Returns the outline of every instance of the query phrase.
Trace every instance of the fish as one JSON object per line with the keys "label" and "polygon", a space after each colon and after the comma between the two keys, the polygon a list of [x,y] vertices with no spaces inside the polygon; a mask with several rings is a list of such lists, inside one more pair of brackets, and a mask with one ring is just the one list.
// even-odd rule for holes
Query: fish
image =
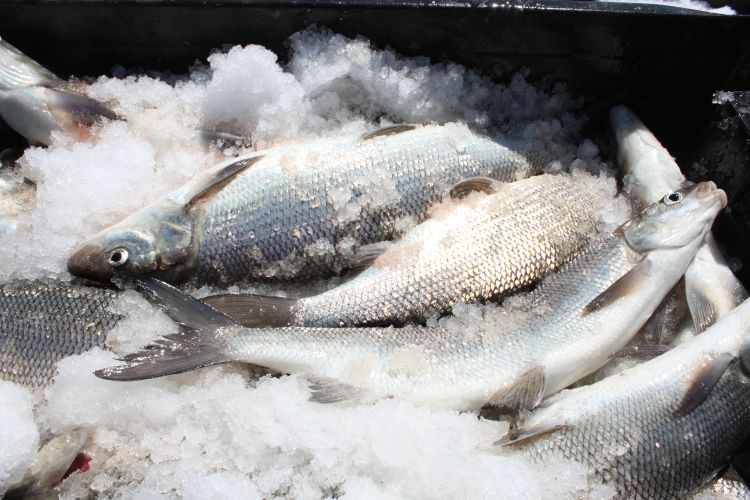
{"label": "fish", "polygon": [[602,366],[638,331],[682,274],[726,201],[726,194],[709,181],[675,192],[680,201],[652,204],[615,231],[596,239],[557,272],[547,277],[534,291],[497,310],[488,310],[477,331],[463,324],[409,325],[402,327],[319,328],[313,327],[247,328],[208,305],[191,298],[178,289],[149,277],[137,280],[142,291],[183,327],[182,333],[164,337],[155,344],[121,358],[126,363],[95,371],[99,378],[120,381],[148,379],[226,362],[245,362],[279,372],[303,375],[311,382],[311,399],[318,402],[369,401],[393,396],[436,409],[471,410],[490,404],[510,414],[520,414],[538,405],[542,398],[553,394]]}
{"label": "fish", "polygon": [[29,212],[33,208],[36,198],[36,185],[26,178],[19,176],[12,168],[2,167],[0,170],[0,237],[15,233],[17,229],[22,215]]}
{"label": "fish", "polygon": [[247,326],[317,326],[328,327],[401,324],[411,321],[424,321],[427,316],[450,311],[458,301],[468,303],[487,300],[532,284],[570,260],[586,245],[597,229],[596,209],[605,202],[569,174],[551,175],[546,174],[510,183],[502,183],[486,178],[472,178],[456,187],[469,193],[465,199],[448,201],[430,209],[431,215],[393,244],[363,252],[363,266],[374,255],[374,260],[363,272],[342,284],[321,294],[296,300],[291,298],[236,294],[207,296],[202,300]]}
{"label": "fish", "polygon": [[750,371],[750,301],[746,301],[701,334],[658,357],[589,386],[578,388],[555,395],[530,414],[521,425],[497,444],[513,447],[533,461],[542,464],[554,458],[573,460],[587,465],[593,478],[613,487],[617,498],[684,498],[715,476],[750,435]]}
{"label": "fish", "polygon": [[0,38],[0,117],[13,129],[33,144],[49,145],[52,141],[52,133],[59,131],[78,140],[88,137],[90,127],[103,119],[115,120],[119,119],[118,115],[107,106],[84,95],[77,90],[6,41]]}
{"label": "fish", "polygon": [[51,382],[56,372],[56,363],[62,358],[87,351],[94,347],[104,347],[106,335],[124,316],[109,310],[119,295],[119,291],[109,288],[83,286],[60,280],[23,280],[19,279],[0,284],[0,380],[6,380],[32,389],[46,386]]}
{"label": "fish", "polygon": [[81,243],[68,260],[68,270],[75,276],[104,282],[116,277],[150,276],[170,282],[221,285],[258,281],[301,281],[333,276],[353,265],[353,255],[361,246],[394,239],[425,214],[429,206],[447,194],[448,188],[469,177],[485,176],[504,181],[518,180],[540,172],[551,158],[549,151],[508,140],[493,140],[477,134],[461,123],[438,126],[393,125],[358,137],[349,136],[281,146],[233,159],[207,170],[177,190]]}
{"label": "fish", "polygon": [[[647,205],[684,186],[688,183],[676,162],[632,110],[620,104],[612,108],[610,114],[613,130],[617,141],[618,161],[625,174],[623,185],[637,205]],[[747,291],[731,270],[723,257],[713,236],[709,234],[685,274],[685,294],[689,310],[692,317],[695,333],[700,333],[747,298]]]}

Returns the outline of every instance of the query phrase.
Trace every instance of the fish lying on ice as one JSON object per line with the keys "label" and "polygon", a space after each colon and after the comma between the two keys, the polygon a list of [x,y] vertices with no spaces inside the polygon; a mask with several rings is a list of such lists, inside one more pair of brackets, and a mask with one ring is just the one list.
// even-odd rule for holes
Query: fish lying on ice
{"label": "fish lying on ice", "polygon": [[[668,152],[630,109],[625,106],[615,106],[610,113],[613,128],[617,141],[619,162],[625,174],[624,185],[635,202],[642,206],[652,203],[672,191],[684,186],[687,182],[678,166]],[[699,249],[685,276],[686,297],[696,332],[700,333],[748,297],[748,293],[732,272],[723,258],[713,237],[709,234],[704,245]]]}
{"label": "fish lying on ice", "polygon": [[683,498],[715,475],[750,436],[750,365],[750,301],[745,301],[708,330],[657,358],[590,385],[559,394],[546,401],[529,416],[518,431],[500,443],[517,445],[527,455],[541,463],[555,457],[578,461],[588,465],[597,479],[616,488],[616,498]]}
{"label": "fish lying on ice", "polygon": [[647,207],[612,234],[597,239],[568,264],[547,279],[514,308],[497,310],[496,322],[479,331],[456,328],[409,326],[402,328],[313,328],[297,327],[254,329],[240,327],[230,318],[156,280],[141,280],[141,287],[186,329],[181,335],[171,335],[151,347],[125,357],[127,364],[96,371],[98,377],[114,380],[137,380],[172,374],[229,361],[242,361],[286,373],[299,373],[312,379],[313,400],[369,399],[396,396],[433,408],[474,409],[489,403],[511,412],[535,407],[543,397],[555,393],[605,364],[638,331],[683,273],[727,198],[713,183],[704,183],[669,194],[664,201]]}
{"label": "fish lying on ice", "polygon": [[17,229],[19,221],[19,216],[30,211],[33,207],[36,197],[36,187],[34,183],[20,176],[10,168],[4,167],[0,167],[0,236],[14,233]]}
{"label": "fish lying on ice", "polygon": [[[412,320],[422,320],[430,314],[448,312],[459,300],[468,303],[489,299],[534,283],[572,258],[588,241],[596,229],[596,209],[606,201],[568,174],[554,175],[547,174],[511,183],[502,183],[482,178],[469,180],[459,186],[475,192],[459,202],[450,201],[431,209],[432,216],[391,245],[361,274],[322,294],[297,300],[287,298],[236,294],[207,297],[202,300],[247,326],[343,326],[400,324]],[[492,191],[486,195],[476,190]]]}
{"label": "fish lying on ice", "polygon": [[198,176],[178,190],[80,244],[67,264],[73,275],[106,282],[115,276],[149,275],[175,283],[192,279],[199,284],[219,284],[264,280],[285,280],[327,277],[351,265],[358,247],[395,238],[416,218],[423,217],[428,207],[447,193],[447,188],[468,177],[485,176],[504,181],[518,180],[539,172],[552,157],[542,149],[532,148],[510,141],[496,141],[477,135],[461,124],[419,127],[398,125],[353,138],[327,139],[257,152],[219,165]]}
{"label": "fish lying on ice", "polygon": [[107,288],[81,286],[61,281],[38,281],[16,280],[0,284],[0,378],[29,387],[40,387],[50,383],[55,373],[56,363],[64,357],[85,352],[96,346],[103,347],[107,332],[113,328],[122,317],[109,309],[119,295],[118,291]]}
{"label": "fish lying on ice", "polygon": [[0,117],[12,128],[33,144],[49,145],[52,140],[52,132],[61,131],[77,139],[87,137],[90,126],[104,118],[112,120],[118,119],[117,114],[106,106],[73,90],[67,83],[7,42],[0,38]]}

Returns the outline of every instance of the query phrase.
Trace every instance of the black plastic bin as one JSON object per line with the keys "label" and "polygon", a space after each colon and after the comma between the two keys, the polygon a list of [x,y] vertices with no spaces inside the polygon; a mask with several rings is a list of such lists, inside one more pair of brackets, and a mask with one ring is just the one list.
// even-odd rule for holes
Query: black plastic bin
{"label": "black plastic bin", "polygon": [[[0,0],[0,35],[61,76],[109,74],[114,64],[184,73],[196,59],[204,59],[211,50],[227,44],[259,43],[275,51],[283,61],[287,51],[285,41],[290,35],[314,24],[351,37],[364,36],[380,47],[389,46],[404,55],[429,56],[434,61],[451,61],[476,68],[500,79],[523,67],[529,68],[531,80],[548,76],[566,82],[573,90],[591,99],[587,104],[591,120],[587,134],[597,140],[611,159],[606,147],[609,128],[607,111],[612,104],[625,103],[633,108],[694,180],[709,176],[730,194],[730,208],[715,224],[715,234],[747,287],[750,283],[750,115],[742,116],[736,105],[711,103],[715,90],[750,90],[750,15],[724,16],[662,6],[613,4],[571,0],[462,2],[447,0],[423,1],[366,0],[362,1],[232,0],[200,1]],[[0,123],[0,149],[23,141]],[[741,13],[750,13],[749,1],[739,0],[733,6]]]}

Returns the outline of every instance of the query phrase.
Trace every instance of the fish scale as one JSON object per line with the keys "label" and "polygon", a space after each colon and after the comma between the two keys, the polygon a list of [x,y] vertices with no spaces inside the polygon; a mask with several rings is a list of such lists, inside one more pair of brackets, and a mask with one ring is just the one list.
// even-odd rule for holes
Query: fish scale
{"label": "fish scale", "polygon": [[[317,144],[268,152],[268,156],[232,181],[203,205],[200,216],[196,276],[198,283],[224,283],[254,280],[283,279],[305,279],[332,275],[347,266],[346,256],[335,255],[322,259],[305,259],[308,246],[323,241],[335,247],[343,241],[353,239],[358,246],[392,239],[400,235],[395,223],[406,216],[422,218],[428,206],[439,198],[454,184],[466,177],[488,176],[504,181],[516,180],[538,172],[550,158],[543,150],[533,153],[510,142],[496,142],[472,133],[465,126],[450,124],[441,127],[429,126],[389,136],[370,139]],[[349,217],[344,213],[353,209],[355,216]]]}
{"label": "fish scale", "polygon": [[597,196],[566,175],[543,175],[501,186],[498,192],[489,195],[477,194],[474,198],[437,209],[448,212],[446,216],[428,219],[387,250],[372,266],[355,278],[325,293],[300,300],[293,308],[289,323],[301,326],[338,326],[403,322],[450,310],[458,301],[471,302],[488,299],[533,283],[571,259],[588,241],[596,227],[595,208],[598,204]]}
{"label": "fish scale", "polygon": [[[574,460],[588,465],[597,479],[616,488],[618,498],[684,498],[723,468],[750,434],[750,381],[739,360],[730,362],[726,371],[715,386],[695,374],[718,355],[738,356],[739,349],[747,349],[749,301],[700,336],[656,359],[589,386],[558,395],[540,408],[529,418],[521,432],[551,431],[547,437],[541,434],[529,442],[517,444],[521,452],[542,464],[554,458]],[[708,396],[694,410],[683,416],[674,416],[673,412],[681,407],[686,391],[695,384],[708,388]],[[556,425],[565,426],[557,431],[552,428]]]}
{"label": "fish scale", "polygon": [[50,382],[55,372],[55,364],[64,357],[84,352],[96,346],[104,346],[105,334],[123,317],[108,310],[118,296],[118,292],[107,288],[83,287],[66,282],[48,281],[11,281],[0,286],[0,379],[31,387],[43,386]]}

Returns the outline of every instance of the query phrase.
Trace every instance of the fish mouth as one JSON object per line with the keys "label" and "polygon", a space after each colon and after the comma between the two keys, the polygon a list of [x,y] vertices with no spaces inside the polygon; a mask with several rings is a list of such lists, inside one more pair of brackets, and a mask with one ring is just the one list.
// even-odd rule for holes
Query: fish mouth
{"label": "fish mouth", "polygon": [[697,188],[698,194],[703,197],[707,197],[711,196],[717,198],[720,204],[722,209],[727,207],[728,202],[728,198],[724,190],[718,188],[716,184],[712,181],[707,181],[699,184]]}
{"label": "fish mouth", "polygon": [[69,273],[74,276],[102,282],[109,282],[114,276],[114,270],[104,260],[102,251],[100,247],[92,245],[87,245],[76,250],[72,256],[68,259],[67,266]]}

